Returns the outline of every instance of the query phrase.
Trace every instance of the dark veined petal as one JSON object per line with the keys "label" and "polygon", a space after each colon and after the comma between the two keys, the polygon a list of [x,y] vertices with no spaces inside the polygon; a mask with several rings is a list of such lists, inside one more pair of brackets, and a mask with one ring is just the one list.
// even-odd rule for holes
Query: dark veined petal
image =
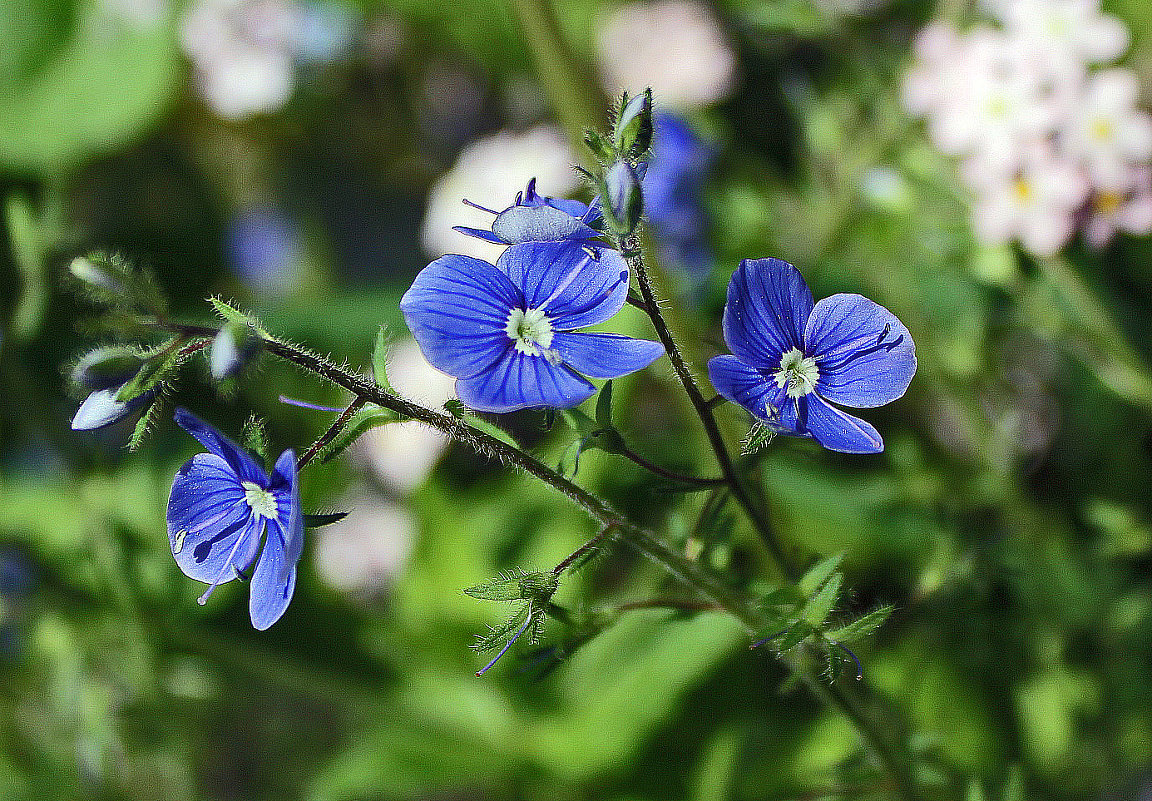
{"label": "dark veined petal", "polygon": [[771,416],[766,410],[768,406],[777,407],[781,404],[781,396],[786,397],[785,391],[777,386],[775,380],[732,355],[723,355],[709,359],[708,370],[711,383],[720,395],[744,407],[756,418],[763,420]]}
{"label": "dark veined petal", "polygon": [[782,355],[790,349],[802,347],[804,330],[813,306],[812,294],[796,267],[778,259],[743,260],[730,280],[723,320],[724,338],[734,354],[753,367],[777,369]]}
{"label": "dark veined petal", "polygon": [[420,272],[400,302],[401,311],[423,354],[434,367],[458,378],[473,376],[488,368],[513,344],[505,329],[511,309],[524,307],[522,295],[505,274],[483,260],[460,255],[447,255],[436,260]]}
{"label": "dark veined petal", "polygon": [[258,630],[266,630],[282,616],[292,597],[296,581],[296,564],[286,558],[284,541],[278,526],[270,525],[267,529],[266,541],[251,581],[249,606],[252,625]]}
{"label": "dark veined petal", "polygon": [[883,405],[902,396],[911,382],[917,366],[913,340],[908,330],[891,311],[857,294],[837,294],[816,303],[805,332],[806,352],[816,357],[819,374],[816,390],[824,399],[849,406],[865,408]]}
{"label": "dark veined petal", "polygon": [[563,366],[551,364],[544,356],[531,356],[512,349],[486,372],[470,378],[459,380],[456,385],[457,396],[464,404],[479,411],[504,412],[533,407],[569,408],[580,404],[595,392],[595,387]]}
{"label": "dark veined petal", "polygon": [[183,408],[177,408],[174,415],[176,422],[203,445],[207,450],[223,459],[236,477],[241,481],[250,481],[262,487],[267,487],[268,477],[264,470],[248,453],[227,437]]}
{"label": "dark veined petal", "polygon": [[600,233],[579,219],[559,208],[548,205],[539,206],[514,206],[500,213],[493,222],[492,231],[499,241],[514,244],[529,242],[551,242],[567,240],[585,240],[597,237]]}
{"label": "dark veined petal", "polygon": [[616,378],[646,367],[664,354],[664,347],[658,342],[635,339],[621,335],[604,333],[556,332],[550,345],[560,356],[564,363],[584,375],[605,379]]}
{"label": "dark veined petal", "polygon": [[302,554],[304,543],[304,519],[300,503],[296,458],[293,450],[284,450],[274,466],[272,477],[272,490],[276,499],[278,516],[276,521],[285,544],[286,564],[293,567]]}
{"label": "dark veined petal", "polygon": [[223,583],[235,577],[231,567],[243,571],[251,564],[259,548],[260,530],[252,528],[253,516],[240,482],[226,461],[216,454],[201,453],[195,456],[181,467],[174,480],[167,509],[167,529],[173,555],[180,569],[189,577],[205,583]]}
{"label": "dark veined petal", "polygon": [[512,245],[498,258],[497,267],[523,290],[527,308],[545,308],[555,330],[570,330],[607,321],[619,311],[626,301],[628,286],[628,268],[620,254],[612,249],[575,242],[550,242]]}
{"label": "dark veined petal", "polygon": [[815,393],[811,393],[798,399],[796,405],[799,410],[798,428],[807,432],[827,449],[840,452],[857,454],[880,453],[884,448],[882,438],[872,425],[829,404]]}

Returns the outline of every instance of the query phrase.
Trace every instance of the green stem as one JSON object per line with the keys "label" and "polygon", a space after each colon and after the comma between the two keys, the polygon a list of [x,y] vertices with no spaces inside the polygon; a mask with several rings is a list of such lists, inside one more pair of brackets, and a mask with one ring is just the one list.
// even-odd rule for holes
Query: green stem
{"label": "green stem", "polygon": [[304,453],[297,462],[297,470],[301,469],[311,462],[314,457],[345,428],[354,415],[367,401],[363,398],[358,396],[347,406],[333,423]]}
{"label": "green stem", "polygon": [[513,0],[513,4],[538,74],[576,153],[581,154],[583,162],[588,160],[587,150],[584,146],[584,135],[586,130],[599,127],[603,117],[602,109],[608,107],[604,97],[592,87],[598,86],[595,76],[585,63],[574,54],[561,33],[553,4],[547,0]]}
{"label": "green stem", "polygon": [[391,410],[402,416],[423,422],[471,448],[479,454],[497,459],[504,464],[519,468],[564,494],[607,528],[618,530],[624,542],[635,550],[659,563],[664,569],[737,618],[752,632],[760,628],[760,615],[750,601],[696,563],[671,548],[651,533],[630,522],[601,499],[565,478],[547,465],[515,447],[471,426],[455,417],[429,409],[389,393],[367,378],[347,371],[328,360],[283,342],[268,339],[265,346],[269,352],[346,389],[358,398]]}
{"label": "green stem", "polygon": [[784,575],[793,581],[797,576],[773,530],[766,514],[754,501],[738,475],[714,416],[711,401],[704,398],[661,312],[641,251],[639,238],[633,234],[620,243],[631,270],[636,276],[647,313],[668,356],[673,368],[704,427],[725,483],[730,487],[733,497],[745,512]]}

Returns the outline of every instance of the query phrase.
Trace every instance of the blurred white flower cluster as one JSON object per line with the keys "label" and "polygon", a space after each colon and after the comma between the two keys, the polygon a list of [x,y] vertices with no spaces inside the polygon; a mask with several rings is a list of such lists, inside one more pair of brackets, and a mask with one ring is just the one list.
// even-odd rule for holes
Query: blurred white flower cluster
{"label": "blurred white flower cluster", "polygon": [[184,14],[180,28],[180,40],[183,49],[195,66],[195,82],[205,101],[214,112],[223,118],[236,120],[278,110],[290,97],[296,84],[296,65],[303,62],[324,62],[338,57],[351,43],[355,18],[352,6],[340,3],[296,2],[289,0],[195,0]]}
{"label": "blurred white flower cluster", "polygon": [[736,58],[719,22],[709,7],[694,0],[658,0],[623,5],[604,17],[598,27],[597,47],[605,87],[616,97],[623,91],[635,93],[644,87],[650,87],[662,106],[677,108],[695,108],[723,99],[732,92],[736,77]]}
{"label": "blurred white flower cluster", "polygon": [[1128,49],[1128,30],[1118,18],[1101,12],[1099,0],[995,0],[984,4],[997,24],[982,24],[962,33],[939,21],[922,30],[915,45],[917,59],[904,84],[904,104],[913,113],[926,118],[929,135],[941,152],[961,158],[961,177],[974,195],[973,224],[979,238],[992,243],[1018,239],[1028,251],[1044,256],[1056,252],[1080,229],[1094,247],[1104,245],[1118,230],[1138,235],[1152,232],[1152,117],[1137,108],[1138,83],[1132,71],[1109,65]]}

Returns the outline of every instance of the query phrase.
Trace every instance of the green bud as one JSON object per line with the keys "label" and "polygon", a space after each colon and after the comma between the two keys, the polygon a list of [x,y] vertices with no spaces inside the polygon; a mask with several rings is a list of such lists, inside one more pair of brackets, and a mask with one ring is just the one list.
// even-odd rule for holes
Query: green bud
{"label": "green bud", "polygon": [[628,100],[626,95],[621,107],[613,135],[613,143],[618,154],[623,158],[633,161],[641,159],[650,148],[653,134],[652,111],[652,90],[647,88],[644,92]]}
{"label": "green bud", "polygon": [[613,232],[619,236],[626,236],[632,233],[639,223],[643,208],[643,197],[639,178],[634,168],[627,161],[619,160],[609,169],[605,177],[603,193],[603,207],[606,218]]}
{"label": "green bud", "polygon": [[72,370],[71,379],[78,386],[91,390],[102,390],[121,385],[135,375],[144,363],[143,359],[128,348],[115,346],[97,348],[81,357]]}
{"label": "green bud", "polygon": [[69,266],[69,270],[74,277],[98,291],[121,297],[128,294],[128,288],[127,277],[122,269],[113,261],[109,259],[80,256],[73,259]]}
{"label": "green bud", "polygon": [[229,322],[222,327],[212,343],[209,359],[211,373],[214,379],[223,380],[238,373],[248,361],[263,348],[264,340],[247,324]]}

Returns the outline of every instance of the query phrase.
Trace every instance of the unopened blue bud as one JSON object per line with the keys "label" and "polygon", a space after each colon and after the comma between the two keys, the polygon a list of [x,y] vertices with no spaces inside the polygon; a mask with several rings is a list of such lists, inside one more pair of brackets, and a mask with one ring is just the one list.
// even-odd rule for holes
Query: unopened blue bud
{"label": "unopened blue bud", "polygon": [[248,324],[229,323],[223,327],[214,339],[211,349],[209,359],[211,373],[214,379],[222,380],[238,373],[246,363],[262,349],[263,341]]}
{"label": "unopened blue bud", "polygon": [[138,373],[145,360],[128,348],[113,346],[96,349],[82,356],[73,369],[71,377],[75,384],[88,390],[102,390],[122,385]]}
{"label": "unopened blue bud", "polygon": [[606,215],[613,230],[617,235],[624,236],[631,234],[639,223],[643,207],[643,200],[639,177],[635,169],[626,161],[620,160],[609,169],[605,177],[605,183]]}
{"label": "unopened blue bud", "polygon": [[620,157],[633,161],[639,160],[650,148],[653,134],[652,111],[652,89],[647,89],[623,104],[613,133],[613,142]]}
{"label": "unopened blue bud", "polygon": [[91,393],[78,409],[71,423],[71,428],[76,431],[100,429],[111,425],[123,419],[151,400],[154,394],[150,391],[128,401],[120,401],[116,399],[123,385],[110,388],[98,390]]}

